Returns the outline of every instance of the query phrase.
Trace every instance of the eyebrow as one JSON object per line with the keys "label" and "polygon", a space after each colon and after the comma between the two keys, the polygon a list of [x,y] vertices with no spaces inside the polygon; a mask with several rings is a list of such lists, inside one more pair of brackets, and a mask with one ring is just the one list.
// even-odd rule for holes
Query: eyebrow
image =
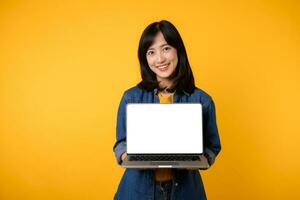
{"label": "eyebrow", "polygon": [[[170,45],[166,43],[159,46],[161,48],[165,46],[169,46]],[[154,48],[150,48],[147,50],[152,50],[153,49],[154,51]]]}

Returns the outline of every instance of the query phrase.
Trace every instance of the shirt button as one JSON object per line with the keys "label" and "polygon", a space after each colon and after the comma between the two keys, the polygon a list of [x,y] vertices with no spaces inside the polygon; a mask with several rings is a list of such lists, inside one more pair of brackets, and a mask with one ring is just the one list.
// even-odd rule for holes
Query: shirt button
{"label": "shirt button", "polygon": [[178,183],[176,181],[175,184],[176,188],[178,185]]}

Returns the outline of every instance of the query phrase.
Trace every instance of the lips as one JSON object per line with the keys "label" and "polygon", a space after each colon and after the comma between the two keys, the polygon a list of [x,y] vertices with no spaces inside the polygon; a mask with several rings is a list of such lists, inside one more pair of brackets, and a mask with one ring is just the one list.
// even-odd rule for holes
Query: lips
{"label": "lips", "polygon": [[165,65],[157,66],[157,68],[161,71],[166,71],[168,68],[169,64],[167,64]]}

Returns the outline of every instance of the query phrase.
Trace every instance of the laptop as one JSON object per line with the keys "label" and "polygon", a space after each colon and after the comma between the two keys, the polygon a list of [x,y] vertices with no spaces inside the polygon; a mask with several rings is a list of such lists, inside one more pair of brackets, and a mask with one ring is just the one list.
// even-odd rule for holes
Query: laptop
{"label": "laptop", "polygon": [[177,168],[200,169],[207,169],[209,165],[207,160],[203,153],[202,111],[202,105],[198,103],[174,103],[170,104],[148,103],[134,103],[132,104],[127,104],[126,111],[126,122],[127,136],[126,140],[127,150],[127,156],[122,163],[122,167],[127,168]]}

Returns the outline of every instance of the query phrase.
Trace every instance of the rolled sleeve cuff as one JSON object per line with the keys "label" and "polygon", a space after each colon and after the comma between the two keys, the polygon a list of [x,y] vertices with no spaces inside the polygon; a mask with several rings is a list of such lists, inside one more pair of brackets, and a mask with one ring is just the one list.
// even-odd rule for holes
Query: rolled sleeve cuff
{"label": "rolled sleeve cuff", "polygon": [[209,148],[205,148],[204,152],[206,157],[207,157],[209,165],[211,166],[215,161],[215,157],[217,156],[213,153],[214,152],[209,149]]}
{"label": "rolled sleeve cuff", "polygon": [[118,164],[121,164],[122,162],[121,156],[125,151],[126,153],[126,142],[122,141],[124,142],[119,143],[115,148],[114,151]]}

